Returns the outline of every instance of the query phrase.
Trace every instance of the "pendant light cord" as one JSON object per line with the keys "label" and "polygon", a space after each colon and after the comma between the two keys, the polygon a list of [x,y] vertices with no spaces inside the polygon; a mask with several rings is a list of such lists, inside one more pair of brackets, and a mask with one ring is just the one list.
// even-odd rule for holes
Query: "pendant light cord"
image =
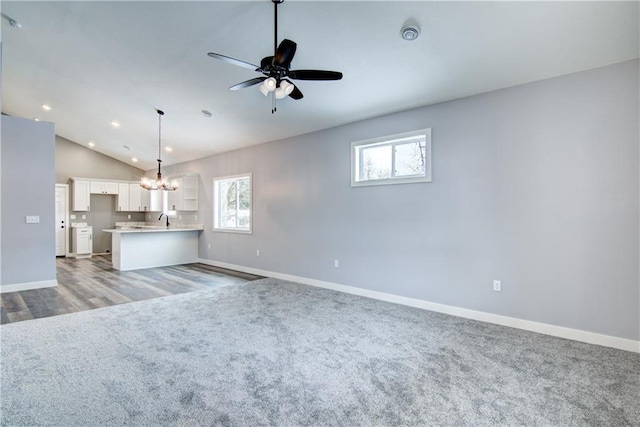
{"label": "pendant light cord", "polygon": [[161,119],[163,114],[164,116],[164,112],[160,110],[156,110],[159,116],[159,129],[158,133],[159,137],[159,153],[157,161],[158,161],[158,179],[162,178],[161,177],[161,161],[162,163],[161,156]]}

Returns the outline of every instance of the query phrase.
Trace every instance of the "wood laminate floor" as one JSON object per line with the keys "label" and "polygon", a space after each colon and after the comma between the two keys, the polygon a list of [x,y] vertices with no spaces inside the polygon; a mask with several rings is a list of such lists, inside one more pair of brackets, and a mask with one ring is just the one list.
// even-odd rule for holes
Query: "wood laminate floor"
{"label": "wood laminate floor", "polygon": [[112,268],[110,255],[82,259],[70,258],[56,258],[58,287],[55,287],[1,294],[0,316],[2,324],[34,319],[87,310],[188,292],[214,287],[242,283],[263,277],[198,263],[121,272]]}

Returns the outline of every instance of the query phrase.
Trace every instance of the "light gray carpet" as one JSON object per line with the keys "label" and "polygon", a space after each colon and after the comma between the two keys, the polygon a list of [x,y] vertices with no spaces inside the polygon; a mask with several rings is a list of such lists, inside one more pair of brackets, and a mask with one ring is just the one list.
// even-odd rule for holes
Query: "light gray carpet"
{"label": "light gray carpet", "polygon": [[463,319],[321,289],[270,279],[44,319],[1,326],[1,425],[95,426],[100,425],[231,425],[235,426],[356,425],[559,425],[592,425],[607,426],[640,425],[640,355]]}

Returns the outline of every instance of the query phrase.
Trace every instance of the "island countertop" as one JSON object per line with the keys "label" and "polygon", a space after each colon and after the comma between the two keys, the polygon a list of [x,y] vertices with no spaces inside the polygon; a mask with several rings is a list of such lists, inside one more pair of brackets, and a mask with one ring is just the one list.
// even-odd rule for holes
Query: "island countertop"
{"label": "island countertop", "polygon": [[112,264],[115,269],[123,271],[198,262],[198,244],[199,234],[204,230],[203,226],[196,224],[178,224],[172,227],[148,225],[144,225],[102,230],[112,234]]}
{"label": "island countertop", "polygon": [[197,231],[203,231],[204,227],[169,227],[143,226],[141,227],[130,227],[111,229],[103,229],[102,231],[110,233],[146,233],[169,232],[174,232]]}

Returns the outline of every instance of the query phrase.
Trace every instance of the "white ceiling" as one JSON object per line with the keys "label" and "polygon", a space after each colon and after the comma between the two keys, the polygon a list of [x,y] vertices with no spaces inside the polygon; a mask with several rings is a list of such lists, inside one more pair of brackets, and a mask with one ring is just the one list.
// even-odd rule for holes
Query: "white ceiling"
{"label": "white ceiling", "polygon": [[[233,92],[226,88],[260,74],[207,57],[211,51],[254,63],[273,52],[273,6],[270,0],[253,1],[27,2],[1,1],[2,13],[16,19],[23,27],[17,30],[2,19],[2,111],[7,114],[56,122],[56,134],[83,145],[94,140],[98,151],[133,165],[131,157],[138,157],[137,168],[154,169],[158,142],[156,107],[164,110],[162,144],[174,148],[172,153],[163,152],[163,164],[171,164],[403,110],[637,58],[639,54],[639,2],[484,2],[310,1],[288,0],[279,6],[279,39],[290,38],[299,44],[291,69],[324,69],[344,72],[344,79],[334,82],[295,81],[305,96],[302,100],[285,99],[278,102],[278,113],[271,115],[271,100],[262,96],[255,87]],[[410,43],[398,36],[402,25],[410,21],[420,24],[421,36]],[[201,109],[212,111],[213,118],[204,118]],[[109,124],[114,119],[122,125],[117,130]],[[43,103],[51,105],[52,111],[42,111]]]}

